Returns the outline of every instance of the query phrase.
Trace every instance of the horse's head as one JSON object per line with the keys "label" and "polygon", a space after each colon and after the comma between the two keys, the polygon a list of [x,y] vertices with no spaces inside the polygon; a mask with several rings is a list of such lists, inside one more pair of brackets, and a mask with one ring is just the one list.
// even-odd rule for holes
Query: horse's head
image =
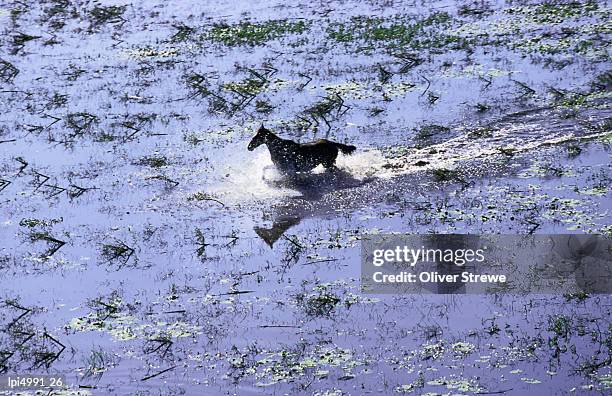
{"label": "horse's head", "polygon": [[258,130],[256,134],[252,139],[247,147],[249,151],[252,151],[259,146],[266,143],[269,135],[270,131],[263,126],[263,123]]}

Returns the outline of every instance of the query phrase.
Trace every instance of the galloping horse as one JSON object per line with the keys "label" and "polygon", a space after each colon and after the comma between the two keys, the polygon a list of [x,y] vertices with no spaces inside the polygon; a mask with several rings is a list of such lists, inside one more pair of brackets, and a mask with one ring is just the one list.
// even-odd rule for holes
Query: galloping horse
{"label": "galloping horse", "polygon": [[266,144],[270,153],[272,161],[277,168],[283,173],[292,174],[300,172],[307,172],[315,168],[320,164],[327,169],[334,169],[337,156],[339,151],[345,154],[350,154],[356,150],[356,146],[342,144],[324,139],[320,139],[312,142],[302,144],[286,139],[282,139],[266,128],[262,124],[248,146],[248,150],[251,151],[262,144]]}

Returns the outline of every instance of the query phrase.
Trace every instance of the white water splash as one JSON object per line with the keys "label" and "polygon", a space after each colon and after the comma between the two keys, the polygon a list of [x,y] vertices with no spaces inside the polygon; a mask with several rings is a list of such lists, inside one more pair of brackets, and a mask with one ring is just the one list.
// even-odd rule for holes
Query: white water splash
{"label": "white water splash", "polygon": [[383,167],[388,161],[383,152],[377,149],[367,149],[365,150],[359,150],[351,155],[339,155],[336,163],[339,168],[349,173],[354,177],[358,179],[363,179],[372,177],[389,178],[393,176],[393,172]]}
{"label": "white water splash", "polygon": [[[213,181],[206,188],[207,193],[226,202],[237,203],[262,199],[298,196],[302,194],[284,183],[285,177],[276,170],[271,160],[269,152],[263,147],[253,152],[246,151],[242,146],[233,150],[228,150],[214,167],[217,171]],[[382,166],[387,162],[381,150],[372,149],[365,151],[357,152],[352,155],[339,155],[337,162],[338,168],[357,180],[361,180],[372,177],[390,177],[394,174]],[[312,174],[321,174],[325,172],[324,168],[320,166],[312,170]]]}
{"label": "white water splash", "polygon": [[223,199],[235,202],[266,198],[285,197],[297,194],[293,191],[285,188],[279,188],[271,183],[282,176],[275,170],[268,151],[262,149],[255,152],[241,152],[240,155],[230,156],[225,156],[223,165],[219,167],[221,174],[217,181],[207,188],[208,192]]}

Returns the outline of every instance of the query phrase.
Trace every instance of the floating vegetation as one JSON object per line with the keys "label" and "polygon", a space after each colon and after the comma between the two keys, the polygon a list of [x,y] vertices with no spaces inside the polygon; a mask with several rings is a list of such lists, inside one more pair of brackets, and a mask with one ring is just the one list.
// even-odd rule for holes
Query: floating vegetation
{"label": "floating vegetation", "polygon": [[506,13],[512,15],[519,15],[523,18],[527,18],[527,22],[531,22],[541,24],[556,24],[561,23],[569,19],[584,16],[589,16],[599,9],[597,2],[593,1],[588,1],[584,2],[579,2],[540,4],[516,7],[512,7],[505,10]]}
{"label": "floating vegetation", "polygon": [[534,162],[532,166],[519,174],[519,177],[523,178],[527,178],[539,176],[544,177],[555,177],[572,176],[574,175],[572,170],[568,168],[566,169],[552,164],[548,162]]}
{"label": "floating vegetation", "polygon": [[459,355],[463,356],[467,355],[471,353],[476,349],[475,345],[471,344],[467,342],[459,342],[452,344],[452,348],[454,352],[458,353]]}
{"label": "floating vegetation", "polygon": [[124,51],[125,56],[135,59],[160,58],[169,58],[176,57],[179,53],[179,49],[174,47],[164,47],[156,48],[149,46],[145,47],[127,50]]}
{"label": "floating vegetation", "polygon": [[225,24],[218,24],[213,26],[207,36],[211,40],[228,46],[245,45],[261,45],[271,40],[290,34],[301,34],[308,30],[309,26],[308,22],[304,20],[290,21],[292,20],[271,20],[263,22],[241,22],[233,25]]}
{"label": "floating vegetation", "polygon": [[35,36],[19,32],[17,34],[13,36],[13,44],[12,42],[13,47],[12,54],[16,54],[23,48],[24,48],[27,42],[41,38],[41,36]]}
{"label": "floating vegetation", "polygon": [[302,115],[298,116],[298,120],[304,125],[304,129],[309,129],[312,125],[316,131],[322,122],[327,126],[327,131],[331,130],[331,121],[337,120],[347,112],[350,108],[350,106],[345,105],[345,102],[341,95],[337,93],[329,94],[324,98],[303,110]]}
{"label": "floating vegetation", "polygon": [[91,313],[85,316],[73,318],[68,325],[69,329],[78,332],[88,332],[95,331],[108,333],[115,341],[128,341],[136,339],[143,339],[154,340],[163,337],[177,338],[192,337],[201,331],[201,327],[178,321],[174,322],[158,321],[151,323],[141,323],[133,316],[126,314],[113,314],[103,319],[96,313]]}
{"label": "floating vegetation", "polygon": [[327,85],[323,87],[324,90],[337,95],[342,95],[342,97],[359,100],[379,96],[388,99],[404,95],[408,92],[413,91],[416,86],[414,83],[405,81],[398,81],[400,82],[384,83],[386,84],[367,82],[360,83],[356,82],[351,82],[340,84]]}
{"label": "floating vegetation", "polygon": [[314,286],[310,292],[304,291],[295,296],[295,300],[298,306],[304,311],[306,315],[316,317],[331,317],[341,305],[347,309],[356,304],[367,304],[376,303],[379,299],[363,297],[350,291],[354,287],[350,287],[348,282],[340,280],[329,283],[322,283]]}
{"label": "floating vegetation", "polygon": [[437,379],[426,382],[426,385],[435,386],[444,386],[448,389],[455,389],[461,392],[473,392],[477,393],[483,389],[478,385],[478,381],[474,380],[452,378],[443,377]]}
{"label": "floating vegetation", "polygon": [[212,87],[206,76],[197,73],[185,75],[185,80],[188,86],[192,89],[193,93],[189,98],[208,98],[209,104],[209,109],[211,113],[224,113],[230,115],[243,110],[252,102],[255,97],[269,87],[272,86],[277,89],[281,88],[283,84],[281,80],[271,81],[271,77],[278,71],[269,64],[264,64],[261,69],[249,68],[243,68],[249,73],[249,77],[237,82],[228,82],[223,84],[217,88]]}
{"label": "floating vegetation", "polygon": [[43,219],[27,218],[23,218],[19,223],[20,226],[24,227],[33,228],[38,226],[49,227],[59,223],[63,222],[63,218],[55,219],[49,219],[47,220]]}
{"label": "floating vegetation", "polygon": [[420,352],[422,360],[430,360],[428,359],[436,360],[442,357],[445,352],[444,342],[441,340],[435,343],[428,343],[423,345]]}
{"label": "floating vegetation", "polygon": [[388,48],[401,48],[405,47],[420,48],[433,44],[440,47],[444,41],[453,40],[449,38],[442,39],[434,36],[434,29],[430,32],[427,28],[439,28],[449,23],[451,16],[445,12],[437,12],[423,19],[415,20],[406,16],[398,16],[392,19],[367,16],[352,16],[349,22],[332,22],[326,29],[328,37],[336,42],[345,43],[357,42],[367,44],[370,48],[374,48],[375,44],[381,44]]}
{"label": "floating vegetation", "polygon": [[480,127],[475,129],[468,132],[468,136],[471,138],[476,138],[474,139],[490,137],[494,134],[493,133],[492,129],[488,127]]}
{"label": "floating vegetation", "polygon": [[154,156],[148,156],[141,158],[138,162],[139,165],[149,166],[150,167],[157,168],[164,167],[169,165],[169,163],[168,159],[164,156],[156,155],[152,155]]}
{"label": "floating vegetation", "polygon": [[334,311],[336,304],[340,303],[340,298],[330,293],[321,292],[313,295],[303,296],[299,295],[296,299],[298,304],[303,305],[307,315],[312,316],[329,316]]}
{"label": "floating vegetation", "polygon": [[353,369],[365,365],[365,361],[357,359],[352,351],[335,346],[324,346],[318,345],[311,351],[299,351],[285,350],[270,352],[261,351],[262,358],[254,362],[252,367],[247,368],[246,372],[256,378],[256,386],[265,387],[271,386],[281,382],[293,381],[305,375],[317,377],[327,377],[332,375],[332,370],[336,371],[335,376],[341,377],[349,375]]}
{"label": "floating vegetation", "polygon": [[272,112],[274,110],[274,106],[267,101],[263,100],[257,100],[255,104],[255,109],[256,111],[264,114],[268,114]]}
{"label": "floating vegetation", "polygon": [[262,92],[269,82],[269,77],[275,72],[269,68],[266,73],[261,73],[254,69],[247,69],[250,75],[250,76],[241,81],[235,82],[229,82],[222,85],[223,89],[237,93],[238,95],[252,97]]}

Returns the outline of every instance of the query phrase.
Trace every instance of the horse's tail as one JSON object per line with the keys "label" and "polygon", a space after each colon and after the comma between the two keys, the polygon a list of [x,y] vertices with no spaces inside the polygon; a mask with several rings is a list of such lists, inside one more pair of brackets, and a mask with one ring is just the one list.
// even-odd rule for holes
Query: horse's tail
{"label": "horse's tail", "polygon": [[335,143],[334,141],[335,146],[344,154],[350,155],[351,154],[356,150],[356,146],[352,145],[347,145],[339,143]]}

